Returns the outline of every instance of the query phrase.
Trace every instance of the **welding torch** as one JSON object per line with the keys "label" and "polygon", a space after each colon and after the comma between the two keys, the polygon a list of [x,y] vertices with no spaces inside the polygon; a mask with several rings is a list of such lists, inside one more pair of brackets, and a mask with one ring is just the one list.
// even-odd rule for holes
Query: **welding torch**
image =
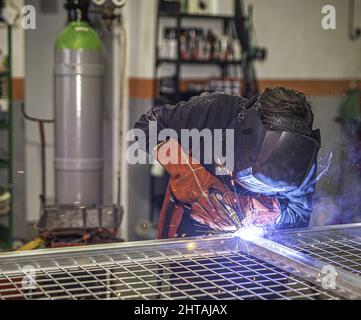
{"label": "welding torch", "polygon": [[[208,197],[211,202],[220,215],[227,218],[230,218],[234,224],[236,226],[237,230],[244,226],[242,222],[244,218],[242,212],[237,213],[232,206],[229,205],[221,192],[215,190],[211,190]],[[240,214],[241,218],[239,216]]]}
{"label": "welding torch", "polygon": [[237,229],[236,231],[232,233],[232,234],[245,240],[251,240],[272,234],[278,229],[273,226],[267,225],[264,226],[260,225],[247,225],[243,222],[245,217],[241,209],[236,211],[229,203],[221,192],[212,189],[208,197],[211,202],[220,215],[227,218],[230,218],[233,222]]}

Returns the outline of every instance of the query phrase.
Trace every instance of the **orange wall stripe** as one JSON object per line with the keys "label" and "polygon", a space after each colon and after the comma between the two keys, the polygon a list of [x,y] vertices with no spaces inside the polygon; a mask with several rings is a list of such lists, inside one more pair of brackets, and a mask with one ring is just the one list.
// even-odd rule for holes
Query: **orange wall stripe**
{"label": "orange wall stripe", "polygon": [[12,79],[13,93],[13,100],[18,101],[24,101],[25,96],[24,83],[24,79],[22,78],[14,78]]}
{"label": "orange wall stripe", "polygon": [[[260,89],[262,90],[268,86],[283,86],[293,88],[304,92],[310,96],[340,96],[344,94],[352,87],[356,86],[361,89],[361,80],[347,80],[349,79],[341,80],[283,80],[271,79],[269,80],[259,80]],[[134,98],[151,99],[153,96],[154,81],[150,79],[129,78],[129,97]],[[204,80],[183,80],[181,84],[182,90],[185,90],[190,82],[197,83],[204,83]]]}
{"label": "orange wall stripe", "polygon": [[261,91],[268,86],[276,86],[276,85],[288,87],[296,89],[305,93],[310,96],[341,96],[345,94],[349,89],[356,86],[361,89],[361,80],[260,80],[259,83]]}
{"label": "orange wall stripe", "polygon": [[[310,96],[341,96],[351,88],[356,86],[361,89],[361,80],[298,80],[283,80],[271,79],[269,80],[259,80],[260,89],[262,90],[268,86],[275,86],[277,85],[289,87],[299,90]],[[154,79],[136,78],[129,78],[129,94],[130,98],[153,99]],[[23,101],[25,97],[24,86],[24,78],[13,78],[13,96],[15,101]],[[187,89],[189,83],[204,83],[206,80],[183,80],[181,84],[182,91]]]}
{"label": "orange wall stripe", "polygon": [[129,97],[132,98],[136,98],[149,99],[153,98],[154,92],[153,94],[154,87],[154,83],[153,79],[132,78],[130,78],[128,83],[129,89]]}

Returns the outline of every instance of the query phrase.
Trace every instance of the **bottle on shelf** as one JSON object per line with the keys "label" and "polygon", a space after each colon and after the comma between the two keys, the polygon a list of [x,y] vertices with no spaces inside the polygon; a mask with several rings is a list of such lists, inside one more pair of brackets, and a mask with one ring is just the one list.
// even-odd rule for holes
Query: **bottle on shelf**
{"label": "bottle on shelf", "polygon": [[178,50],[177,37],[177,32],[175,28],[166,28],[164,31],[164,35],[160,48],[160,57],[166,59],[177,59],[178,55],[177,48]]}

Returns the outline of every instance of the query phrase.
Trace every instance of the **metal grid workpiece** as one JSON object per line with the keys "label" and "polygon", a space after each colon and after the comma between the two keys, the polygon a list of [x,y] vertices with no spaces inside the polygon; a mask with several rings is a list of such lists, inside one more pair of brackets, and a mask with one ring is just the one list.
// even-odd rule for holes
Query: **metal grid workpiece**
{"label": "metal grid workpiece", "polygon": [[42,250],[17,254],[0,254],[0,299],[219,299],[337,299],[361,297],[361,284],[358,276],[338,269],[337,290],[324,290],[320,285],[320,270],[324,263],[314,258],[266,239],[258,239],[254,241],[247,241],[231,236],[213,238],[153,241],[56,250]]}
{"label": "metal grid workpiece", "polygon": [[361,224],[351,224],[353,225],[336,226],[332,226],[321,228],[314,228],[310,230],[286,232],[275,235],[269,238],[276,242],[291,248],[299,252],[341,269],[352,273],[361,277]]}

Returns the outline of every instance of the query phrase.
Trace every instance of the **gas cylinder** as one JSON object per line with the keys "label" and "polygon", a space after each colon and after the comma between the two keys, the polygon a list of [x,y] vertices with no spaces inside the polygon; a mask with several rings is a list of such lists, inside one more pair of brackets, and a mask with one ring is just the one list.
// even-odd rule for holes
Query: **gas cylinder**
{"label": "gas cylinder", "polygon": [[70,21],[58,38],[55,47],[54,88],[55,96],[55,180],[56,204],[63,204],[79,203],[86,205],[102,204],[102,184],[103,168],[102,145],[102,110],[103,72],[104,68],[101,42],[96,32],[87,21],[80,20],[78,21]]}

